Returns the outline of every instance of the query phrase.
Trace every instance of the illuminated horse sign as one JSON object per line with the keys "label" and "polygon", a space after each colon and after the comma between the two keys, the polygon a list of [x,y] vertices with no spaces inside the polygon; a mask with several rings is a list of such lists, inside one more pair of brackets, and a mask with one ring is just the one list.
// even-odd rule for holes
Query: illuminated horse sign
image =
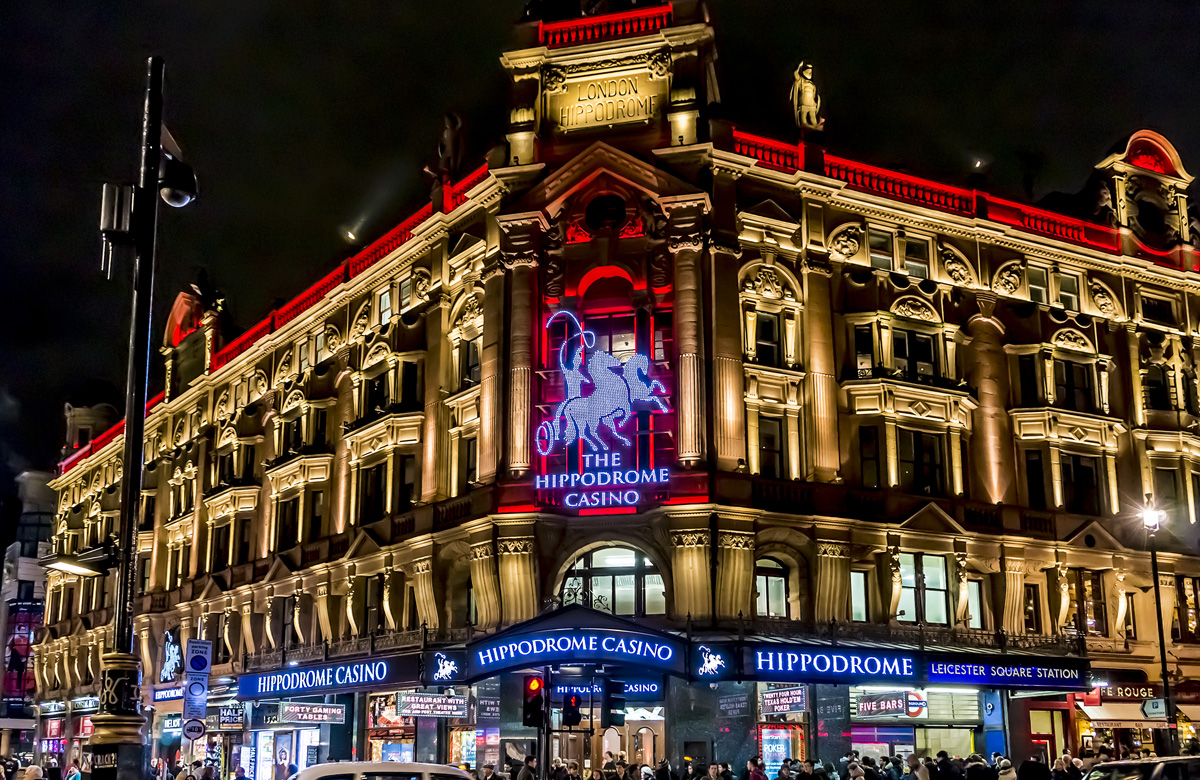
{"label": "illuminated horse sign", "polygon": [[584,471],[537,476],[537,489],[562,489],[567,491],[561,500],[569,507],[635,505],[640,499],[637,485],[669,482],[669,468],[637,469],[630,463],[622,463],[621,452],[612,452],[606,435],[628,448],[633,443],[622,431],[634,414],[634,404],[643,404],[663,412],[669,410],[661,396],[667,391],[660,382],[647,376],[651,364],[645,354],[634,354],[623,362],[609,352],[597,348],[595,333],[585,329],[573,314],[559,310],[547,321],[547,330],[558,318],[567,320],[568,335],[556,354],[566,387],[566,396],[558,405],[549,419],[542,422],[537,431],[536,447],[541,456],[549,455],[561,444],[565,447],[579,442],[586,445],[587,452],[583,455]]}

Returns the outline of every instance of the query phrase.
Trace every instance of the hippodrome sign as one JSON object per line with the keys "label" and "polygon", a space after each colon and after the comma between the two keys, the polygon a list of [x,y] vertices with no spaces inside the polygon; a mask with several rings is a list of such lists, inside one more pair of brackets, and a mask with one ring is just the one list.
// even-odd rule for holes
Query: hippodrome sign
{"label": "hippodrome sign", "polygon": [[537,490],[550,503],[560,503],[568,508],[623,506],[635,506],[641,501],[644,490],[665,491],[670,481],[669,467],[638,468],[633,442],[624,432],[627,423],[636,416],[635,407],[647,408],[651,411],[667,412],[668,408],[662,396],[666,391],[662,384],[648,375],[650,362],[646,355],[637,353],[622,361],[607,351],[597,348],[595,333],[585,329],[573,314],[559,310],[546,323],[547,330],[560,317],[568,322],[568,333],[558,351],[557,358],[566,389],[565,397],[537,429],[536,446],[542,456],[578,443],[581,449],[582,470],[572,470],[570,464],[561,472],[538,475],[535,482]]}

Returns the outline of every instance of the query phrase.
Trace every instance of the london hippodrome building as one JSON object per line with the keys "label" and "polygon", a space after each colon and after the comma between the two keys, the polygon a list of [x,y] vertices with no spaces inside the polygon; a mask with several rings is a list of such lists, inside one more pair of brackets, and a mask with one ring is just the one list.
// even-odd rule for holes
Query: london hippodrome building
{"label": "london hippodrome building", "polygon": [[[1200,716],[1198,611],[1200,483],[1197,317],[1200,289],[1185,196],[1191,179],[1168,140],[1143,130],[1120,142],[1092,173],[1109,198],[1080,218],[859,163],[834,153],[820,135],[767,138],[709,114],[719,99],[712,30],[695,3],[685,1],[599,16],[524,21],[502,63],[513,84],[509,127],[496,160],[449,175],[426,206],[235,339],[202,307],[167,333],[164,392],[149,405],[136,625],[154,755],[173,760],[188,750],[257,780],[272,780],[276,762],[404,758],[482,764],[531,750],[520,712],[523,675],[552,667],[555,723],[562,689],[594,693],[609,678],[626,683],[625,725],[556,734],[551,753],[596,765],[605,749],[642,762],[722,759],[739,770],[748,755],[836,758],[853,744],[865,752],[1079,752],[1102,743],[1163,747],[1165,721],[1145,720],[1139,702],[1160,696],[1154,599],[1142,512],[1148,499],[1167,513],[1159,536],[1161,600],[1184,740]],[[35,650],[40,751],[72,756],[85,740],[112,608],[108,579],[58,570],[49,573],[47,623]],[[115,528],[122,435],[118,426],[62,462],[52,562],[79,561]],[[215,643],[207,736],[192,746],[180,741],[180,652],[197,637]]]}

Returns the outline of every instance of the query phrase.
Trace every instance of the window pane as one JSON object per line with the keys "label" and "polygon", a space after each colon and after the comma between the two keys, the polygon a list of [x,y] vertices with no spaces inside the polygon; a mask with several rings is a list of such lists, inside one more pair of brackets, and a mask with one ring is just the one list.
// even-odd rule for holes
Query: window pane
{"label": "window pane", "polygon": [[665,594],[665,589],[662,576],[657,574],[648,574],[645,578],[645,615],[662,615],[666,613]]}
{"label": "window pane", "polygon": [[870,259],[872,267],[891,270],[893,254],[892,245],[892,234],[887,231],[869,229],[868,234]]}
{"label": "window pane", "polygon": [[850,575],[851,595],[851,620],[859,622],[864,622],[868,620],[867,572],[863,571],[852,571]]}
{"label": "window pane", "polygon": [[940,556],[933,556],[925,555],[922,561],[924,569],[924,576],[926,588],[935,588],[941,590],[947,590],[946,567],[946,559]]}
{"label": "window pane", "polygon": [[916,573],[915,556],[910,553],[900,553],[901,577],[901,582],[903,587],[916,587]]}
{"label": "window pane", "polygon": [[915,588],[903,587],[900,595],[898,620],[905,622],[914,622],[917,620],[916,599],[916,592]]}
{"label": "window pane", "polygon": [[968,597],[969,627],[976,629],[983,629],[982,593],[982,583],[976,580],[968,581]]}
{"label": "window pane", "polygon": [[563,605],[584,603],[582,590],[583,586],[582,579],[578,577],[568,577],[565,582],[563,588]]}
{"label": "window pane", "polygon": [[592,568],[633,568],[636,563],[636,555],[634,551],[626,548],[606,548],[592,553]]}
{"label": "window pane", "polygon": [[635,612],[635,578],[633,574],[614,576],[615,587],[614,614],[632,616]]}
{"label": "window pane", "polygon": [[767,577],[768,603],[770,617],[787,617],[786,583],[784,577],[781,576],[777,577]]}
{"label": "window pane", "polygon": [[947,601],[945,591],[941,591],[927,590],[925,597],[925,622],[929,624],[943,625],[947,623]]}
{"label": "window pane", "polygon": [[1030,291],[1030,296],[1033,301],[1039,303],[1044,303],[1048,302],[1047,278],[1045,270],[1031,265],[1027,270],[1027,275]]}
{"label": "window pane", "polygon": [[756,577],[756,591],[757,595],[756,604],[756,614],[760,616],[765,616],[769,614],[767,586],[767,577],[761,575]]}
{"label": "window pane", "polygon": [[612,582],[612,576],[594,577],[591,580],[592,607],[598,610],[612,612],[613,603]]}

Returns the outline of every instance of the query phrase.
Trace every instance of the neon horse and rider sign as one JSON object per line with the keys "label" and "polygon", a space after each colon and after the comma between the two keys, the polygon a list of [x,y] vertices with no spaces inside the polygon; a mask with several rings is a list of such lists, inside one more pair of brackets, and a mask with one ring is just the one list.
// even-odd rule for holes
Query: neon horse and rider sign
{"label": "neon horse and rider sign", "polygon": [[546,323],[547,332],[559,320],[565,321],[567,333],[555,356],[566,394],[536,430],[536,447],[540,455],[549,456],[560,450],[579,453],[577,458],[567,458],[564,468],[536,476],[536,488],[544,502],[574,508],[635,506],[651,495],[662,495],[670,482],[670,468],[638,462],[631,421],[636,422],[639,412],[668,412],[663,384],[649,376],[650,360],[645,354],[635,353],[622,360],[598,346],[595,332],[589,330],[570,312],[558,311]]}

